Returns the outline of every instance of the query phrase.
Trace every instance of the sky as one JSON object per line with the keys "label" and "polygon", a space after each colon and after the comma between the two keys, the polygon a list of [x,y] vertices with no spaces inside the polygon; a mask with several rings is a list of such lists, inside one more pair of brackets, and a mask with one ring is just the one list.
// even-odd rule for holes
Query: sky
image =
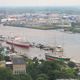
{"label": "sky", "polygon": [[0,0],[0,6],[80,6],[80,0]]}

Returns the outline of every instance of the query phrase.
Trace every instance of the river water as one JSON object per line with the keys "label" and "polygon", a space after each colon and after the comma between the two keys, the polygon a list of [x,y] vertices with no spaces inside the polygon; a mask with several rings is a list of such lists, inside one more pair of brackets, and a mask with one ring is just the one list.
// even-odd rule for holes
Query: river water
{"label": "river water", "polygon": [[[31,29],[27,28],[15,27],[4,26],[0,26],[0,35],[9,36],[18,36],[24,39],[25,39],[30,42],[35,42],[36,44],[39,43],[46,45],[53,46],[58,45],[62,45],[62,46],[64,49],[64,55],[71,58],[71,59],[76,61],[79,62],[80,62],[80,35],[79,33],[73,34],[68,32],[64,33],[66,32],[62,32],[58,30],[43,30]],[[27,55],[27,56],[31,58],[36,57],[40,58],[41,59],[43,58],[44,60],[45,56],[45,52],[46,51],[35,48],[30,48],[29,50],[16,47],[15,49],[21,54]]]}

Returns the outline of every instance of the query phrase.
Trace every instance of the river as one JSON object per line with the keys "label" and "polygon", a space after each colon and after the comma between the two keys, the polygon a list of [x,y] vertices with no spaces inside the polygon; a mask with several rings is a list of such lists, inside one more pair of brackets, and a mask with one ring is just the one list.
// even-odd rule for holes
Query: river
{"label": "river", "polygon": [[[4,26],[0,26],[0,35],[9,36],[18,36],[23,38],[24,39],[28,40],[29,42],[42,43],[42,44],[51,46],[58,45],[62,45],[62,46],[64,49],[64,54],[68,57],[69,57],[73,60],[78,61],[76,62],[80,62],[80,34],[76,33],[76,34],[62,32],[58,30],[42,30],[32,29],[26,28],[16,27]],[[30,57],[39,57],[40,59],[45,58],[45,51],[35,48],[34,49],[32,48],[28,50],[26,49],[17,48],[15,49],[21,52],[18,52],[26,55]]]}

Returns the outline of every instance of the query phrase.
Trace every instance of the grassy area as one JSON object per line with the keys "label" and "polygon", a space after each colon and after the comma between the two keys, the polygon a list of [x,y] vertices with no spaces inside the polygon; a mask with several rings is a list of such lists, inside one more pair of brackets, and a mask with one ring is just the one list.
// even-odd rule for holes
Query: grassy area
{"label": "grassy area", "polygon": [[29,28],[36,29],[45,30],[58,29],[60,29],[60,27],[53,25],[46,25],[42,26],[44,25],[38,26],[28,26],[21,24],[5,24],[5,26],[12,26],[16,27]]}
{"label": "grassy area", "polygon": [[31,27],[26,27],[29,28],[35,29],[46,30],[55,29],[55,27],[51,27],[41,26],[33,26]]}

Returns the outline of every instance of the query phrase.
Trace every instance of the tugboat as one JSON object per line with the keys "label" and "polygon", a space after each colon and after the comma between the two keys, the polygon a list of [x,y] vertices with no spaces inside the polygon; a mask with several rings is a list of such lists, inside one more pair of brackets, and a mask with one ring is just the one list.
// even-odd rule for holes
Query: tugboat
{"label": "tugboat", "polygon": [[51,61],[55,60],[60,61],[70,61],[70,58],[68,58],[63,55],[64,53],[63,48],[60,46],[55,47],[55,50],[51,53],[45,53],[46,60]]}
{"label": "tugboat", "polygon": [[[53,50],[51,51],[53,52],[49,52],[45,53],[45,56],[46,60],[51,61],[55,60],[59,61],[63,61],[68,62],[70,61],[70,58],[66,57],[64,54],[64,50],[62,46],[61,45],[57,45],[56,36],[55,34],[55,45]],[[62,44],[64,47],[64,34],[62,32],[63,36],[62,35],[63,39],[62,38],[63,42]]]}

